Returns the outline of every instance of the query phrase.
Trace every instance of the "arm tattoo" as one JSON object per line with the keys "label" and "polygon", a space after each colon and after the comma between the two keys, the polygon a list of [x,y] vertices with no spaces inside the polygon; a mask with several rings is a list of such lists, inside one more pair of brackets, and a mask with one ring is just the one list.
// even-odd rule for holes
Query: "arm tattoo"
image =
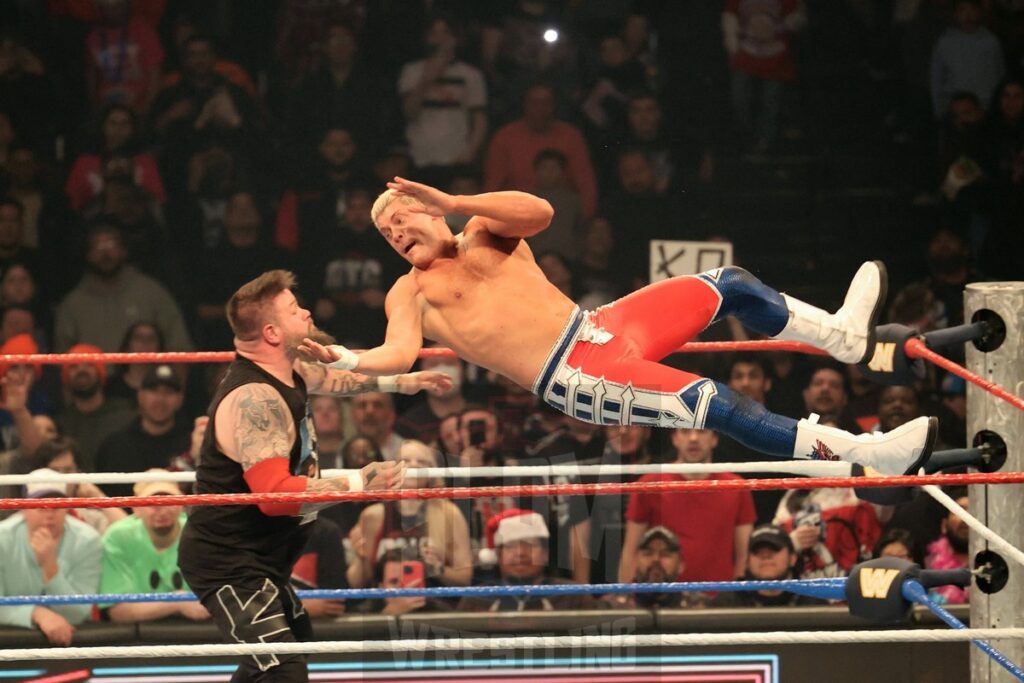
{"label": "arm tattoo", "polygon": [[302,369],[301,373],[307,385],[307,390],[311,393],[321,395],[351,395],[379,391],[379,383],[377,378],[354,372],[324,367],[318,363],[302,362]]}
{"label": "arm tattoo", "polygon": [[268,385],[256,383],[241,386],[236,402],[238,414],[234,432],[234,446],[243,470],[247,470],[259,462],[274,457],[289,457],[291,448],[291,440],[289,436],[291,419],[281,397]]}

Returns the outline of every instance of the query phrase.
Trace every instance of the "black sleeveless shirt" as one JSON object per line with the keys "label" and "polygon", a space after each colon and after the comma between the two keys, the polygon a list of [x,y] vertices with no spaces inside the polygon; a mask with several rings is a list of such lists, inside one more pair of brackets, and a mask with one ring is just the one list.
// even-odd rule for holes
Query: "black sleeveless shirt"
{"label": "black sleeveless shirt", "polygon": [[[304,518],[288,516],[267,516],[255,505],[197,506],[191,510],[179,545],[179,565],[188,583],[199,596],[226,584],[239,585],[252,581],[261,586],[265,577],[280,585],[288,581],[294,564],[305,546],[316,513]],[[240,464],[223,454],[216,446],[215,414],[220,403],[232,390],[249,383],[264,383],[274,388],[284,399],[296,427],[296,436],[289,453],[289,469],[292,475],[319,477],[316,434],[308,407],[305,383],[298,374],[292,373],[296,387],[289,387],[248,359],[237,355],[213,397],[208,411],[209,421],[201,448],[200,461],[196,474],[195,493],[251,493]]]}

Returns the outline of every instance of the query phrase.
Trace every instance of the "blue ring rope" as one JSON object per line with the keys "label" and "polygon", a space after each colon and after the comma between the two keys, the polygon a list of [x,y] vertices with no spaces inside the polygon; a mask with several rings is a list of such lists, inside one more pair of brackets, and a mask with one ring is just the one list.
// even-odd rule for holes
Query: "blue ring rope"
{"label": "blue ring rope", "polygon": [[[941,620],[953,629],[967,629],[966,625],[941,605],[930,600],[926,590],[917,580],[909,579],[902,585],[902,593],[904,598],[911,602],[915,602],[926,607]],[[1008,671],[1020,681],[1024,681],[1024,671],[1012,662],[1000,651],[985,641],[973,639],[972,643]]]}
{"label": "blue ring rope", "polygon": [[[673,593],[700,592],[735,592],[769,590],[782,590],[805,596],[829,600],[845,600],[846,577],[844,577],[806,580],[702,582],[586,584],[545,585],[526,585],[380,589],[326,589],[297,591],[299,598],[356,599],[380,599],[402,597],[531,597],[590,594]],[[197,600],[193,593],[174,593],[15,596],[0,597],[0,606],[37,605],[113,604],[147,602],[184,602]]]}

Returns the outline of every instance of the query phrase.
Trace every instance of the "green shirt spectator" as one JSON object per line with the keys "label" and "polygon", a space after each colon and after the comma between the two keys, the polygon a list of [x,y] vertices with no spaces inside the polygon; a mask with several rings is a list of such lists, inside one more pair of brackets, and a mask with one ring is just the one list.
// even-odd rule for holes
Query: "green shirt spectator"
{"label": "green shirt spectator", "polygon": [[[134,515],[111,525],[103,537],[104,556],[100,592],[104,594],[135,594],[179,592],[189,590],[178,569],[178,546],[182,529],[187,519],[182,506],[133,507]],[[209,613],[195,600],[186,602],[107,603],[101,605],[110,619],[116,622],[135,622],[155,620],[170,616],[182,616],[194,620],[209,619]],[[134,496],[178,495],[182,493],[177,484],[170,482],[150,481],[137,483],[134,487]],[[168,472],[160,469],[152,469],[147,472]]]}

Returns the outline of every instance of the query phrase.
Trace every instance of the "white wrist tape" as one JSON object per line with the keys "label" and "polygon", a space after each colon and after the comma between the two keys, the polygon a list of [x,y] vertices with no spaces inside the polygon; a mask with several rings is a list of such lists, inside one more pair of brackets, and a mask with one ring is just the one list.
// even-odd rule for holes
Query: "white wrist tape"
{"label": "white wrist tape", "polygon": [[349,492],[360,492],[364,490],[364,483],[360,470],[348,472],[347,471],[346,476],[348,480]]}
{"label": "white wrist tape", "polygon": [[326,347],[340,355],[339,359],[331,363],[325,365],[330,368],[344,370],[353,370],[358,366],[359,358],[357,354],[343,346],[339,345],[332,345]]}
{"label": "white wrist tape", "polygon": [[399,389],[398,379],[398,375],[385,375],[377,377],[378,387],[381,392],[392,393],[397,393]]}

